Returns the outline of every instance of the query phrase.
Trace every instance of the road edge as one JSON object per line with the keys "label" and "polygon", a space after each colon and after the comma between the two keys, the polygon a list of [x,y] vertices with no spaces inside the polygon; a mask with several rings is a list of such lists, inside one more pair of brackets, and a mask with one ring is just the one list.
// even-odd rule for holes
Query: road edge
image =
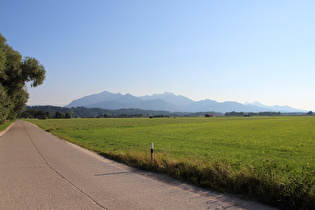
{"label": "road edge", "polygon": [[12,127],[10,126],[14,126],[12,125],[16,123],[14,121],[12,124],[8,126],[5,130],[1,131],[0,132],[0,138]]}

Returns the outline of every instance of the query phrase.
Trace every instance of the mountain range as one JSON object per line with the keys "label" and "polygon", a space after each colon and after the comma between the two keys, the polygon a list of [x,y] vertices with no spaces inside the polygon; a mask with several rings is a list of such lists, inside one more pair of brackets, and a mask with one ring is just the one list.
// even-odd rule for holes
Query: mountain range
{"label": "mountain range", "polygon": [[241,103],[232,101],[220,102],[208,99],[199,101],[195,101],[183,96],[167,92],[160,94],[148,95],[140,97],[137,97],[130,94],[113,93],[106,91],[100,93],[87,96],[74,100],[65,107],[77,107],[81,106],[89,108],[95,108],[112,109],[114,110],[119,109],[130,108],[148,110],[159,110],[175,112],[208,112],[206,111],[222,112],[222,113],[235,111],[236,112],[305,112],[305,110],[301,110],[286,106],[267,106],[258,102],[241,104]]}

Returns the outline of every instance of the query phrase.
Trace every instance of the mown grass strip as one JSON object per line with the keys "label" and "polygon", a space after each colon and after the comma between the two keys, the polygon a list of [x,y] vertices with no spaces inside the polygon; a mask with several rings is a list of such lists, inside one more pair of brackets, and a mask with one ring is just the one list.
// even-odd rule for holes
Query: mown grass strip
{"label": "mown grass strip", "polygon": [[[178,179],[184,180],[196,185],[223,192],[235,193],[286,209],[308,209],[315,206],[315,192],[314,188],[315,182],[314,172],[315,164],[315,117],[274,117],[232,118],[179,118],[157,119],[84,119],[30,121],[55,134],[72,142],[97,152],[102,155],[140,168],[168,174]],[[149,146],[150,142],[155,142],[155,162],[151,164]]]}
{"label": "mown grass strip", "polygon": [[4,131],[5,129],[9,127],[13,122],[14,124],[14,121],[9,121],[3,124],[0,124],[0,132]]}

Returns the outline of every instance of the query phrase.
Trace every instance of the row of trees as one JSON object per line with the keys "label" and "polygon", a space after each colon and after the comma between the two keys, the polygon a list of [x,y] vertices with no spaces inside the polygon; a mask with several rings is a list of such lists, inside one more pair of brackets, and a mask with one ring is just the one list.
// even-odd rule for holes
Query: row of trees
{"label": "row of trees", "polygon": [[18,115],[18,118],[32,119],[33,118],[40,118],[44,119],[51,118],[51,112],[49,111],[45,111],[32,109],[28,109],[30,110],[25,111]]}
{"label": "row of trees", "polygon": [[30,119],[34,118],[43,119],[57,118],[58,119],[68,118],[72,118],[72,114],[69,111],[65,113],[65,114],[59,111],[57,111],[52,115],[53,114],[49,111],[47,111],[32,109],[28,109],[17,116],[20,118],[25,118]]}
{"label": "row of trees", "polygon": [[[73,116],[71,112],[71,110],[66,108],[67,111],[64,114],[63,112],[58,110],[54,112],[54,114],[51,113],[51,111],[47,111],[34,109],[27,109],[19,115],[17,116],[20,118],[24,118],[31,119],[35,118],[42,119],[48,119],[52,118],[61,119],[66,118],[64,119],[72,118]],[[91,116],[91,117],[100,118],[138,118],[147,117],[154,118],[169,117],[169,115],[160,114],[154,115],[146,115],[142,113],[131,113],[129,109],[129,111],[130,112],[113,114],[112,112],[109,112],[95,116]],[[74,116],[75,117],[81,117],[79,116]]]}
{"label": "row of trees", "polygon": [[42,115],[41,111],[47,112],[47,111],[51,113],[51,117],[55,118],[56,113],[59,112],[65,115],[68,113],[70,113],[72,117],[77,118],[77,117],[84,118],[98,117],[107,118],[114,118],[147,117],[157,115],[170,115],[171,113],[167,111],[161,111],[134,109],[125,109],[113,110],[97,108],[75,107],[69,108],[65,107],[51,106],[27,106],[25,112],[24,112],[19,116],[22,118],[27,118],[22,114],[29,112],[32,116],[33,117],[26,117],[28,118],[37,118],[37,112],[41,114],[38,115]]}
{"label": "row of trees", "polygon": [[[154,110],[147,110],[128,108],[130,109],[123,109],[113,110],[98,108],[74,107],[69,108],[65,107],[51,106],[27,106],[25,112],[29,112],[29,110],[33,110],[42,111],[49,111],[54,118],[57,111],[64,113],[68,112],[75,118],[89,118],[93,117],[104,118],[129,118],[154,117],[156,118],[161,117],[191,117],[204,116],[208,114],[215,116],[224,116],[224,114],[219,112],[198,112],[194,113],[180,112],[158,111]],[[31,113],[33,116],[33,118],[37,118],[35,113]]]}
{"label": "row of trees", "polygon": [[31,87],[36,87],[42,84],[45,79],[45,74],[46,72],[44,66],[39,63],[35,58],[28,57],[22,58],[21,54],[6,43],[6,40],[2,34],[0,34],[0,124],[3,124],[6,120],[10,120],[15,119],[17,115],[21,113],[24,110],[29,96],[26,89],[26,83],[29,82],[31,83]]}
{"label": "row of trees", "polygon": [[289,113],[273,112],[242,112],[238,112],[232,111],[234,112],[229,112],[225,113],[225,116],[247,116],[245,117],[252,116],[272,116],[289,115],[313,115],[313,113],[314,112],[310,111],[307,113],[303,112]]}
{"label": "row of trees", "polygon": [[225,116],[279,116],[282,114],[279,112],[257,112],[259,113],[253,112],[238,112],[232,111],[234,112],[227,112],[226,111]]}
{"label": "row of trees", "polygon": [[[86,117],[84,116],[80,116],[78,111],[77,108],[73,108],[69,109],[70,108],[55,107],[55,109],[51,106],[41,106],[41,108],[46,107],[46,110],[41,110],[33,109],[29,107],[17,117],[21,118],[25,118],[30,119],[36,118],[41,119],[47,119],[54,118],[59,119],[77,117]],[[138,110],[133,110],[136,112],[133,112],[130,110],[123,109],[125,110],[106,110],[107,112],[103,114],[90,115],[89,117],[100,118],[132,118],[153,117],[157,118],[164,117],[169,117],[168,115],[160,114],[153,115],[141,113],[138,113]],[[86,112],[82,113],[86,115]],[[92,108],[92,113],[94,113],[93,110]],[[81,110],[81,108],[78,109]],[[87,110],[89,110],[88,107]]]}
{"label": "row of trees", "polygon": [[[139,109],[125,109],[113,110],[97,108],[75,107],[69,108],[65,107],[51,106],[27,106],[25,111],[17,117],[24,118],[37,118],[45,116],[45,118],[71,118],[69,117],[78,118],[115,118],[150,117],[192,117],[203,116],[207,117],[216,116],[224,116],[223,113],[217,112],[207,112],[185,113],[177,112],[173,113],[166,111],[143,110]],[[226,112],[225,116],[276,116],[283,115],[286,113],[274,112],[260,112],[256,113],[252,112],[248,113],[244,112]],[[308,115],[312,115],[314,113],[309,111]],[[299,113],[300,116],[304,113]]]}
{"label": "row of trees", "polygon": [[59,119],[66,118],[67,119],[72,118],[72,116],[70,112],[66,112],[64,115],[62,112],[57,111],[55,114],[55,118]]}

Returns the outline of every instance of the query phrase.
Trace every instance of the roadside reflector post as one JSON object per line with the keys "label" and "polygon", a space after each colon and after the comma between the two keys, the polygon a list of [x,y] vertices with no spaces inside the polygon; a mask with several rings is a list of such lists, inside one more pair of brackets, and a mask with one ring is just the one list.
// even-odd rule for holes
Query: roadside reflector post
{"label": "roadside reflector post", "polygon": [[151,155],[151,162],[155,161],[154,160],[154,143],[150,143]]}

